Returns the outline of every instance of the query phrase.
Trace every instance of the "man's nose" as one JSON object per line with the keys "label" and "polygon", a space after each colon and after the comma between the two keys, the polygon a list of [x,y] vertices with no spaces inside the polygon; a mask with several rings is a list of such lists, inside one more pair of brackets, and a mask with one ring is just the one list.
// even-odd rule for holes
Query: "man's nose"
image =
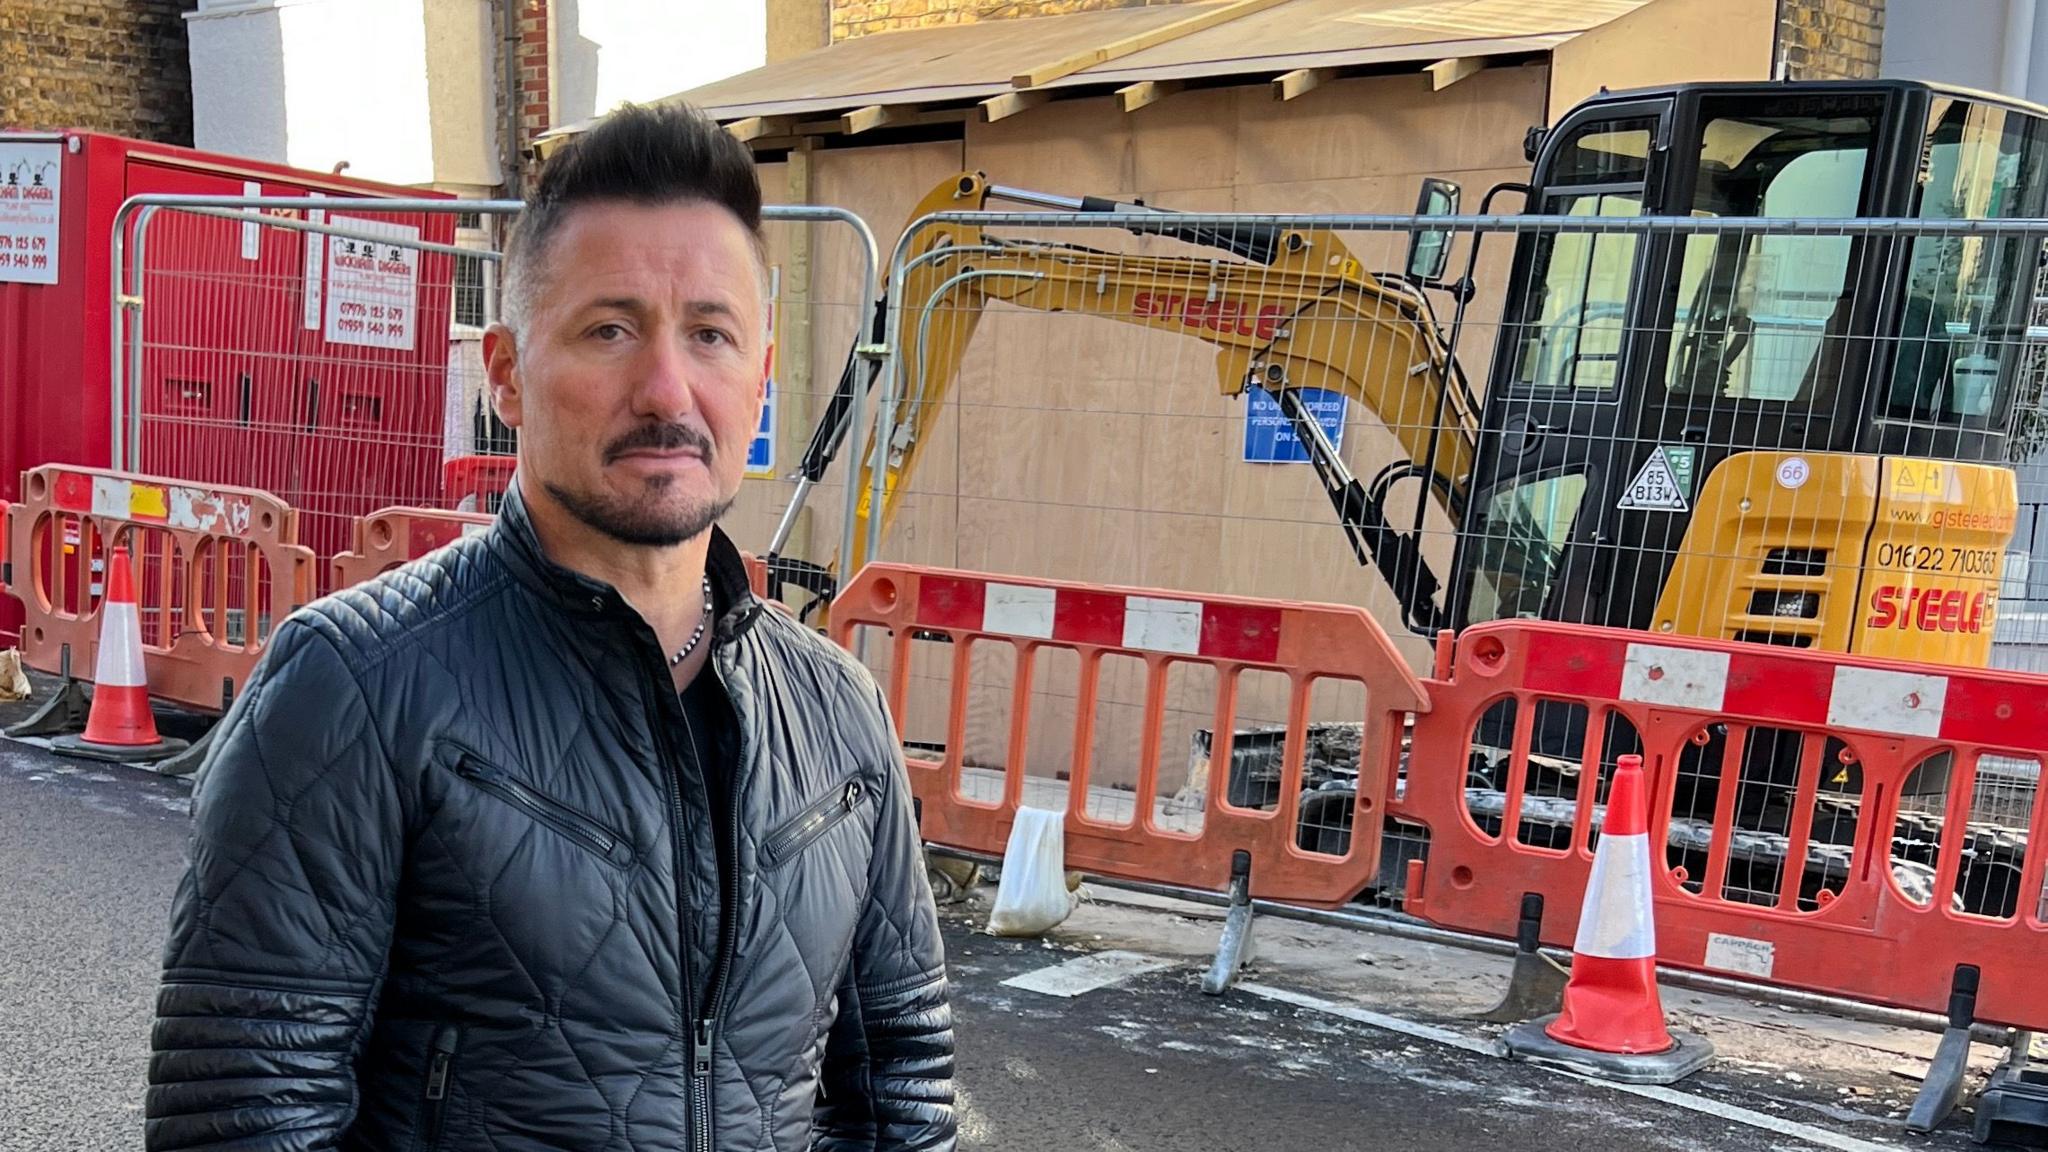
{"label": "man's nose", "polygon": [[665,336],[648,342],[640,364],[633,397],[636,414],[655,418],[667,422],[674,422],[694,408],[693,369],[682,340],[678,337]]}

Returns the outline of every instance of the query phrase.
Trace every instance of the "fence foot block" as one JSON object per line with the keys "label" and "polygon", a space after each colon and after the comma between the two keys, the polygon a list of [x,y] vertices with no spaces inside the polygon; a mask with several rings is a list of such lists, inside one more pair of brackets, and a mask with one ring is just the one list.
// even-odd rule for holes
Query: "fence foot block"
{"label": "fence foot block", "polygon": [[1949,1117],[1961,1098],[1963,1083],[1968,1071],[1975,1003],[1980,984],[1980,969],[1973,965],[1958,965],[1953,975],[1948,1014],[1948,1026],[1941,1039],[1925,1080],[1906,1121],[1906,1129],[1919,1133],[1931,1132]]}
{"label": "fence foot block", "polygon": [[1513,1024],[1544,1016],[1555,1016],[1560,1010],[1564,991],[1568,981],[1568,971],[1540,953],[1517,951],[1507,988],[1501,1001],[1490,1009],[1471,1018],[1481,1021]]}
{"label": "fence foot block", "polygon": [[2023,1059],[2001,1065],[1993,1074],[1975,1103],[1974,1141],[1981,1144],[1994,1142],[2029,1147],[2048,1147],[2048,1065],[2030,1063]]}
{"label": "fence foot block", "polygon": [[161,759],[156,759],[142,765],[159,774],[176,777],[192,776],[201,767],[210,748],[212,737],[218,729],[217,723],[190,746]]}
{"label": "fence foot block", "polygon": [[1945,1122],[1960,1101],[1970,1055],[1971,1031],[1967,1025],[1962,1028],[1949,1028],[1944,1032],[1929,1070],[1906,1121],[1907,1130],[1919,1133],[1931,1132]]}
{"label": "fence foot block", "polygon": [[1508,986],[1501,1001],[1490,1009],[1471,1018],[1487,1022],[1514,1024],[1540,1016],[1555,1015],[1561,1011],[1563,995],[1569,976],[1568,970],[1540,953],[1540,933],[1544,897],[1539,893],[1524,893],[1518,927],[1517,948]]}
{"label": "fence foot block", "polygon": [[1693,1033],[1671,1032],[1673,1047],[1661,1053],[1605,1053],[1565,1044],[1551,1037],[1545,1029],[1557,1016],[1551,1015],[1521,1023],[1508,1031],[1503,1040],[1511,1056],[1532,1063],[1557,1067],[1592,1077],[1630,1084],[1667,1085],[1683,1079],[1709,1064],[1715,1052],[1710,1041]]}
{"label": "fence foot block", "polygon": [[1253,928],[1252,902],[1249,893],[1250,858],[1248,853],[1240,850],[1233,855],[1230,901],[1217,952],[1202,985],[1204,993],[1218,996],[1233,984],[1242,967],[1251,956]]}
{"label": "fence foot block", "polygon": [[29,737],[47,737],[82,731],[86,725],[90,706],[90,698],[82,681],[66,678],[53,696],[28,718],[4,730],[4,735],[14,738]]}

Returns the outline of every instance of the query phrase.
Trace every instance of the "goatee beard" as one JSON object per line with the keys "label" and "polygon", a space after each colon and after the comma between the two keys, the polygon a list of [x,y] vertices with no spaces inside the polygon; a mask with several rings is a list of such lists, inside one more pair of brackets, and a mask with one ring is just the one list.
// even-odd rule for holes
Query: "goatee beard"
{"label": "goatee beard", "polygon": [[693,502],[679,509],[649,509],[625,501],[576,493],[549,482],[544,488],[561,506],[582,523],[617,542],[639,547],[669,547],[696,538],[712,526],[729,511],[736,498]]}

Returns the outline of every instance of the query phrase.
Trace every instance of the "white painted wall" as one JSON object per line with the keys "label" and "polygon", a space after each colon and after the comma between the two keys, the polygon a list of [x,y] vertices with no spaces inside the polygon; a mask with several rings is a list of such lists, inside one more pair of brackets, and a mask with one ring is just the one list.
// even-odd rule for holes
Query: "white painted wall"
{"label": "white painted wall", "polygon": [[[2048,104],[2048,0],[1887,0],[1880,74],[1888,78],[1940,81]],[[2026,10],[2033,9],[2031,37],[2009,60],[2007,51],[2008,27],[2024,27]]]}
{"label": "white painted wall", "polygon": [[611,110],[623,101],[652,101],[761,66],[766,62],[766,0],[551,0],[555,55],[553,63],[557,124],[574,123]]}
{"label": "white painted wall", "polygon": [[488,187],[500,181],[494,89],[498,57],[490,28],[490,0],[206,0],[187,17],[194,88],[195,141],[199,147],[325,171],[345,161],[348,175],[398,184]]}
{"label": "white painted wall", "polygon": [[289,151],[284,100],[285,84],[281,35],[282,14],[273,7],[231,6],[215,0],[187,18],[197,146],[230,154],[281,161]]}

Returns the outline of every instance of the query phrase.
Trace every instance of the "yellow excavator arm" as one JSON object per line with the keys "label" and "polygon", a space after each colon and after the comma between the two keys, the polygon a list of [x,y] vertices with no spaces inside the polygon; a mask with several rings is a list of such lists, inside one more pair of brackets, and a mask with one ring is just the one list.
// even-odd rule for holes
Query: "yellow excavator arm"
{"label": "yellow excavator arm", "polygon": [[[1348,474],[1297,394],[1307,388],[1340,393],[1364,405],[1406,449],[1400,476],[1421,476],[1437,502],[1456,520],[1477,451],[1478,413],[1420,293],[1409,284],[1371,274],[1332,231],[1277,229],[1256,237],[1177,226],[1172,213],[1159,213],[1159,227],[1130,228],[1229,247],[1252,258],[1126,255],[1053,242],[991,238],[976,222],[929,223],[916,234],[900,296],[887,304],[900,312],[895,432],[886,452],[882,522],[885,531],[939,416],[987,301],[1046,311],[1081,312],[1198,338],[1216,346],[1216,379],[1223,394],[1236,396],[1255,386],[1272,393],[1301,435],[1362,561],[1376,561],[1389,578],[1416,570],[1412,538],[1397,542],[1377,507],[1385,486],[1371,493]],[[992,188],[983,174],[968,173],[942,183],[918,205],[913,222],[936,212],[982,209]],[[865,559],[874,453],[861,451],[853,475],[861,490],[852,556],[839,558],[838,573],[857,571]]]}

